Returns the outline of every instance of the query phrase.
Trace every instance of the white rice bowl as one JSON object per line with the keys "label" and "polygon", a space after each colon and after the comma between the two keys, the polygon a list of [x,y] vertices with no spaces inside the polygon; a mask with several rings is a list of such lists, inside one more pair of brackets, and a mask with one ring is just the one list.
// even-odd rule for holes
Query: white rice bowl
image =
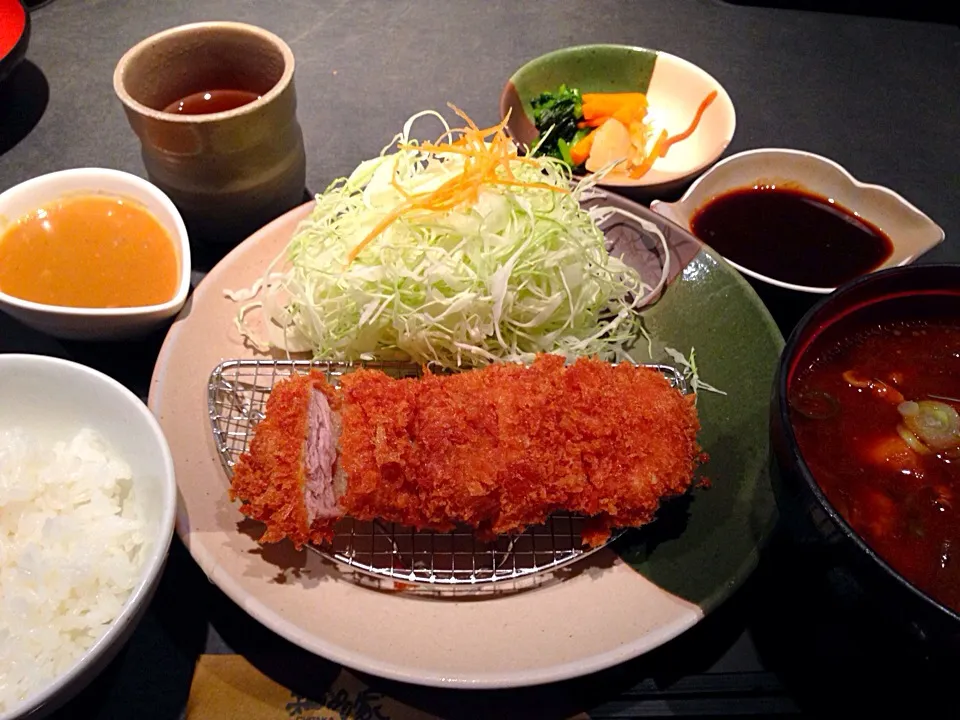
{"label": "white rice bowl", "polygon": [[81,365],[39,356],[0,354],[0,720],[44,715],[62,705],[102,670],[122,646],[148,604],[160,575],[172,535],[176,495],[172,459],[160,428],[144,404],[116,381]]}

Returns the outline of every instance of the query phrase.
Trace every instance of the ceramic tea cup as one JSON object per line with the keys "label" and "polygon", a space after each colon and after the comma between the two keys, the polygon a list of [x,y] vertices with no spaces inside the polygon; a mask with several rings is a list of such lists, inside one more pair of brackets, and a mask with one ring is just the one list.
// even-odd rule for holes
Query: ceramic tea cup
{"label": "ceramic tea cup", "polygon": [[304,200],[305,156],[302,133],[296,114],[293,52],[281,38],[259,27],[233,22],[203,22],[172,28],[140,41],[121,58],[114,72],[114,89],[142,146],[142,158],[150,180],[172,199],[184,218],[192,239],[208,243],[235,243]]}

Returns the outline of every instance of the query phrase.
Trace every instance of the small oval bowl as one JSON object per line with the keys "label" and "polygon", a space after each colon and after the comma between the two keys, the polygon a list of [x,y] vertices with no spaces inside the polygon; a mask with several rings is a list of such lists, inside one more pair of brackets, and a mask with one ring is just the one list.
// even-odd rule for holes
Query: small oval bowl
{"label": "small oval bowl", "polygon": [[51,712],[71,698],[101,672],[129,638],[150,602],[164,567],[173,533],[176,504],[176,484],[172,456],[159,424],[143,402],[121,384],[100,372],[70,361],[38,355],[0,354],[0,423],[5,427],[18,426],[43,434],[53,441],[62,439],[83,427],[90,427],[98,431],[131,468],[136,496],[143,509],[146,522],[144,537],[150,544],[144,553],[140,577],[118,615],[101,636],[69,670],[20,705],[0,712],[0,720],[19,718],[38,718]]}
{"label": "small oval bowl", "polygon": [[510,114],[507,130],[515,141],[526,147],[533,147],[538,137],[530,101],[542,92],[555,90],[562,84],[588,92],[644,92],[648,97],[650,112],[671,135],[686,130],[704,97],[714,89],[719,94],[705,112],[695,132],[688,138],[674,145],[666,156],[657,160],[650,171],[638,180],[622,174],[609,174],[598,184],[623,189],[642,190],[644,194],[665,193],[678,189],[721,156],[733,138],[736,124],[735,110],[729,95],[719,82],[699,67],[679,57],[660,51],[624,45],[596,44],[564,48],[533,59],[522,66],[507,81],[500,98],[501,119]]}
{"label": "small oval bowl", "polygon": [[782,523],[792,540],[812,554],[819,554],[828,566],[841,569],[859,592],[903,626],[899,629],[930,639],[939,649],[956,651],[960,646],[960,615],[921,591],[888,564],[850,525],[827,498],[801,454],[791,420],[787,396],[793,377],[808,364],[811,358],[803,356],[815,339],[820,338],[829,346],[842,342],[850,323],[883,318],[906,312],[912,316],[923,317],[936,302],[937,313],[945,311],[945,301],[960,314],[960,264],[925,265],[889,269],[869,274],[845,284],[813,307],[798,324],[786,342],[775,377],[770,409],[770,435],[773,452],[772,483]]}
{"label": "small oval bowl", "polygon": [[[652,201],[650,209],[691,232],[691,219],[699,209],[716,197],[733,190],[760,185],[784,184],[830,198],[869,221],[887,234],[893,245],[893,252],[887,260],[873,271],[909,264],[944,240],[945,232],[926,215],[900,195],[885,187],[860,182],[836,162],[810,152],[779,148],[761,148],[734,154],[718,163],[694,182],[677,202]],[[837,287],[796,285],[764,275],[729,259],[725,259],[745,275],[773,286],[802,293],[827,294],[835,291]],[[771,237],[771,247],[777,240]]]}
{"label": "small oval bowl", "polygon": [[26,9],[21,0],[0,0],[0,84],[24,58],[29,44],[31,26],[29,13]]}
{"label": "small oval bowl", "polygon": [[0,309],[25,324],[55,337],[77,340],[116,340],[142,335],[176,315],[185,304],[190,288],[191,253],[187,231],[180,214],[170,199],[154,185],[134,175],[117,170],[100,168],[79,168],[55,172],[30,179],[0,194],[0,238],[9,225],[47,203],[71,195],[100,195],[129,198],[140,203],[155,216],[171,237],[180,267],[179,282],[174,296],[167,302],[155,305],[118,308],[81,308],[52,305],[25,300],[0,292]]}

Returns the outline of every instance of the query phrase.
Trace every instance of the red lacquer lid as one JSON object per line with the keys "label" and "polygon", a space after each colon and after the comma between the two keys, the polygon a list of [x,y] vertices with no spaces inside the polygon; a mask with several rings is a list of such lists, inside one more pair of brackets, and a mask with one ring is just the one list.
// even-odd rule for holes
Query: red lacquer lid
{"label": "red lacquer lid", "polygon": [[27,14],[25,9],[19,0],[0,0],[0,59],[6,56],[16,45],[20,39],[26,26]]}

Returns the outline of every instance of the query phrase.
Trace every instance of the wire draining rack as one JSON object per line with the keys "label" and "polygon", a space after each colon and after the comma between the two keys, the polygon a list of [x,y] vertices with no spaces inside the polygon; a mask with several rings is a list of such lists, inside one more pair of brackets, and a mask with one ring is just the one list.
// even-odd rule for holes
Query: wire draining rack
{"label": "wire draining rack", "polygon": [[[539,585],[554,576],[554,572],[601,549],[582,547],[581,531],[585,518],[569,513],[554,513],[544,525],[533,527],[518,535],[482,543],[468,527],[447,532],[417,531],[411,528],[379,521],[367,522],[346,518],[337,523],[333,543],[310,547],[314,551],[339,565],[354,581],[383,589],[397,589],[434,595],[504,593]],[[240,454],[244,452],[258,422],[262,419],[266,400],[275,382],[294,373],[323,372],[328,382],[337,387],[341,376],[361,367],[380,370],[396,378],[420,376],[420,366],[401,362],[360,362],[356,363],[295,360],[240,360],[223,361],[211,374],[208,387],[208,405],[213,434],[222,464],[229,477]],[[671,365],[647,365],[662,372],[673,386],[686,393],[685,378]]]}

